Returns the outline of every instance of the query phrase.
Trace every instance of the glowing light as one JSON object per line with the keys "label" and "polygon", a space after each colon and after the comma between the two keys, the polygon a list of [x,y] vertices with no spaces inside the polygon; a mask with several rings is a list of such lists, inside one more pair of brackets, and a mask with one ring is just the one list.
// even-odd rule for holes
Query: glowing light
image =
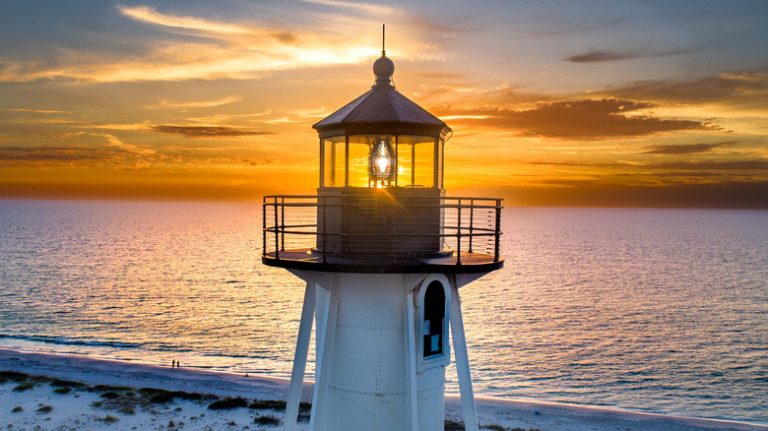
{"label": "glowing light", "polygon": [[371,148],[369,158],[369,178],[372,186],[377,187],[389,186],[394,177],[393,161],[394,152],[388,138],[377,138]]}
{"label": "glowing light", "polygon": [[390,163],[390,162],[389,158],[385,155],[383,151],[382,151],[376,161],[377,166],[380,173],[381,172],[382,173],[387,171],[389,167]]}

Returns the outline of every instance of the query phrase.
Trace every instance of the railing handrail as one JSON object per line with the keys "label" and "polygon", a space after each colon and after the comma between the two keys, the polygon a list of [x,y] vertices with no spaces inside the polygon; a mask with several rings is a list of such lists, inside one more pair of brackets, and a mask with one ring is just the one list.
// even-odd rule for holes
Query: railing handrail
{"label": "railing handrail", "polygon": [[[434,197],[426,196],[413,197],[416,199],[429,200],[429,199],[440,200],[485,201],[503,201],[504,198],[475,197],[459,196],[438,196]],[[263,195],[263,201],[272,200],[275,198],[298,199],[329,199],[338,198],[342,196],[322,195]]]}
{"label": "railing handrail", "polygon": [[[471,205],[455,204],[450,204],[445,203],[437,205],[442,208],[468,209],[472,208],[477,209],[490,209],[503,208],[496,205],[479,205],[475,204]],[[278,204],[280,207],[315,207],[321,204],[314,202],[287,202]],[[324,203],[323,205],[327,207],[347,207],[356,206],[355,204],[343,203]],[[409,207],[419,207],[423,208],[430,207],[435,207],[436,205],[429,204],[409,203]],[[269,206],[276,205],[272,202],[265,202],[262,204]],[[330,197],[325,199],[335,199]]]}

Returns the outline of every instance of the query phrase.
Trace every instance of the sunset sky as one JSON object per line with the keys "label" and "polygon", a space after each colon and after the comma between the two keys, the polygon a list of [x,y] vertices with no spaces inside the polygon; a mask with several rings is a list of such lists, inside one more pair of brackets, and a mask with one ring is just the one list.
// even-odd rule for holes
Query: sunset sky
{"label": "sunset sky", "polygon": [[374,80],[370,66],[380,53],[381,23],[387,23],[387,53],[397,65],[394,79],[398,90],[448,123],[455,133],[446,146],[446,186],[449,194],[470,193],[505,197],[507,205],[555,205],[768,207],[768,1],[446,1],[355,3],[338,0],[232,1],[5,1],[0,6],[0,197],[228,199],[257,199],[264,193],[307,193],[317,187],[318,139],[311,125],[370,88]]}

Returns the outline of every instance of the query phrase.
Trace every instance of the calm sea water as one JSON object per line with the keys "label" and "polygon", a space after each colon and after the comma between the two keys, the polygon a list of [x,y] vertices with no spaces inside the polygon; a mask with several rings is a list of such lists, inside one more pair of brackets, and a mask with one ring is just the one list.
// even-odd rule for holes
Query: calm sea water
{"label": "calm sea water", "polygon": [[[480,394],[621,407],[656,412],[768,422],[768,211],[593,209],[507,209],[503,213],[505,267],[462,290],[466,328],[476,389]],[[179,358],[184,366],[289,377],[303,290],[303,284],[284,271],[260,264],[260,208],[249,204],[56,202],[52,201],[0,201],[0,346],[165,364]],[[448,379],[457,381],[452,367]]]}

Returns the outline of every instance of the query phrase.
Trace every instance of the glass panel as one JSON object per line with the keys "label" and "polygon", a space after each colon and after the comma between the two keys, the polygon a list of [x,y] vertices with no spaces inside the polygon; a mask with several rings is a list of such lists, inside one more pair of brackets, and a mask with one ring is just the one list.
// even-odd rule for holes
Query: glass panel
{"label": "glass panel", "polygon": [[368,168],[368,163],[371,137],[365,136],[349,136],[349,186],[354,187],[369,187]]}
{"label": "glass panel", "polygon": [[397,185],[401,187],[406,187],[412,185],[412,170],[413,166],[412,151],[412,139],[410,139],[406,136],[398,136],[397,155]]}
{"label": "glass panel", "polygon": [[394,185],[396,156],[394,136],[389,135],[355,135],[349,137],[349,186],[356,187],[383,187]]}
{"label": "glass panel", "polygon": [[400,135],[398,141],[398,186],[405,187],[434,187],[434,137],[405,135]]}
{"label": "glass panel", "polygon": [[435,170],[434,159],[434,139],[431,139],[425,142],[420,142],[415,146],[416,150],[415,165],[415,174],[414,187],[434,187],[434,174]]}
{"label": "glass panel", "polygon": [[324,163],[323,167],[324,171],[324,187],[340,187],[344,186],[345,164],[345,136],[323,139],[324,153]]}

